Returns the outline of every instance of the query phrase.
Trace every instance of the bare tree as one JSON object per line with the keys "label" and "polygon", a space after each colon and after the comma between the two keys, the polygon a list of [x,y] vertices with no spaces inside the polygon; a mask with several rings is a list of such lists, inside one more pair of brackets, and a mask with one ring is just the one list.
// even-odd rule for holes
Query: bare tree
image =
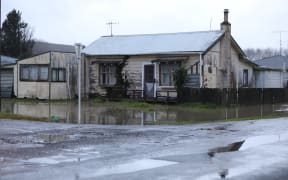
{"label": "bare tree", "polygon": [[[245,49],[244,51],[248,58],[249,59],[253,61],[269,57],[277,56],[281,54],[280,53],[279,50],[270,48],[260,49],[261,48],[254,49],[256,48],[247,48],[249,49]],[[283,51],[282,49],[282,55],[284,56],[288,56],[288,49],[284,49]]]}

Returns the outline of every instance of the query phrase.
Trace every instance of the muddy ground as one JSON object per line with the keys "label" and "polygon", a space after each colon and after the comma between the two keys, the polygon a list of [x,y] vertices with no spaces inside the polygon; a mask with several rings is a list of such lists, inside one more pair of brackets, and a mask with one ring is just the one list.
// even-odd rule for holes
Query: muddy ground
{"label": "muddy ground", "polygon": [[188,179],[205,180],[226,178],[227,179],[288,179],[287,171],[288,147],[288,118],[278,118],[265,120],[187,125],[138,126],[134,125],[117,126],[113,125],[79,125],[8,120],[0,120],[0,180],[21,179],[59,179],[63,180],[94,179],[173,179]]}

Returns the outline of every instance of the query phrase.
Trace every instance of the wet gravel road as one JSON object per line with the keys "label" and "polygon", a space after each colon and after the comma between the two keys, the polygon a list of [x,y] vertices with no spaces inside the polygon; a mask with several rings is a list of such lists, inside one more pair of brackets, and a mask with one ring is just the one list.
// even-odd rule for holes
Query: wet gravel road
{"label": "wet gravel road", "polygon": [[94,125],[78,125],[6,120],[0,120],[0,180],[20,179],[24,180],[37,179],[57,179],[61,180],[96,179],[110,180],[121,179],[162,179],[188,179],[205,180],[225,178],[230,179],[288,179],[287,167],[288,151],[288,118],[266,120],[187,125],[136,126]]}

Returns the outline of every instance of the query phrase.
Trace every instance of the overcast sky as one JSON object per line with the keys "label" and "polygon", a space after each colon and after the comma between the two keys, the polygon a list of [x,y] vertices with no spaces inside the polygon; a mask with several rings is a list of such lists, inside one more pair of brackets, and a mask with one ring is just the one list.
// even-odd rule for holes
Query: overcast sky
{"label": "overcast sky", "polygon": [[[110,20],[120,23],[113,26],[113,34],[117,35],[128,34],[145,34],[156,33],[179,32],[202,31],[210,30],[210,23],[212,30],[218,30],[223,19],[223,11],[225,8],[229,9],[229,20],[232,25],[232,35],[243,49],[248,48],[267,48],[265,47],[279,48],[279,34],[274,31],[288,31],[288,0],[181,0],[2,0],[2,21],[6,17],[7,13],[14,8],[21,11],[23,20],[28,23],[34,32],[34,37],[41,40],[54,43],[72,44],[79,42],[88,45],[101,36],[110,34],[109,27],[105,24]],[[282,44],[284,48],[288,48],[288,32],[282,33]]]}

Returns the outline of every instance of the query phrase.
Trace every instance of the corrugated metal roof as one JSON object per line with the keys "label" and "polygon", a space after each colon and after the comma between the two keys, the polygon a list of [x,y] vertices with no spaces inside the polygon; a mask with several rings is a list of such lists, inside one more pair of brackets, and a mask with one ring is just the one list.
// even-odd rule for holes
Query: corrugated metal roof
{"label": "corrugated metal roof", "polygon": [[285,64],[287,70],[288,66],[288,57],[284,56],[274,56],[272,57],[266,58],[254,61],[252,61],[262,67],[276,69],[283,69],[283,65]]}
{"label": "corrugated metal roof", "polygon": [[95,41],[84,49],[83,52],[88,55],[133,55],[156,54],[182,53],[187,52],[204,52],[220,38],[224,33],[223,31],[202,31],[198,32],[175,33],[157,34],[130,35],[108,36],[104,36]]}

